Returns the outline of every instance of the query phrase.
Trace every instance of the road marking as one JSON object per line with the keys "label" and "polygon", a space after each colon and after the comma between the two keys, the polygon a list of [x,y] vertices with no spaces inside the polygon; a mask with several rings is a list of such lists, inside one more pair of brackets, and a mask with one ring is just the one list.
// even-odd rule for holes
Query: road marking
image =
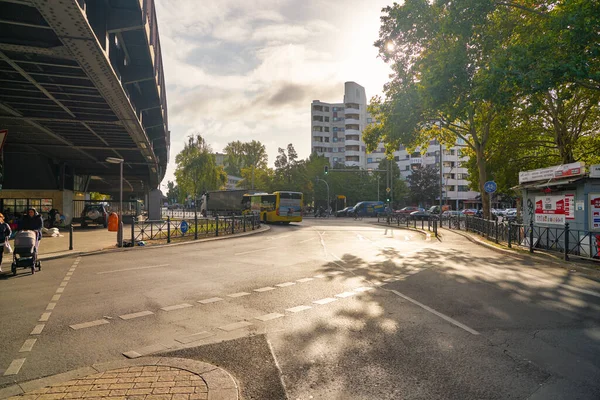
{"label": "road marking", "polygon": [[289,312],[295,313],[311,309],[313,307],[309,306],[305,306],[303,305],[295,307],[291,308],[285,310]]}
{"label": "road marking", "polygon": [[77,330],[86,328],[100,325],[109,324],[109,321],[105,320],[106,319],[100,319],[102,320],[97,320],[79,324],[70,325],[71,329]]}
{"label": "road marking", "polygon": [[301,278],[303,279],[298,279],[297,282],[302,283],[308,282],[314,280],[314,278]]}
{"label": "road marking", "polygon": [[192,307],[192,305],[190,304],[185,303],[181,304],[175,305],[161,308],[161,310],[166,311],[171,311],[185,308]]}
{"label": "road marking", "polygon": [[68,281],[72,278],[69,276],[64,276],[66,277],[62,280],[64,281]]}
{"label": "road marking", "polygon": [[253,325],[252,323],[246,321],[242,321],[240,322],[234,323],[219,327],[217,328],[219,329],[227,332],[239,329]]}
{"label": "road marking", "polygon": [[37,340],[38,339],[27,339],[24,343],[19,351],[20,352],[30,352],[32,349]]}
{"label": "road marking", "polygon": [[218,297],[215,297],[211,298],[198,301],[198,303],[204,304],[208,304],[216,302],[223,301],[223,299]]}
{"label": "road marking", "polygon": [[198,333],[183,337],[175,340],[183,344],[187,344],[195,341],[204,339],[215,335],[215,333],[207,332],[208,331],[203,331]]}
{"label": "road marking", "polygon": [[281,287],[286,287],[291,286],[297,284],[294,282],[284,282],[286,283],[277,284],[274,286]]}
{"label": "road marking", "polygon": [[126,314],[118,317],[124,320],[128,320],[131,319],[146,316],[155,314],[151,311],[142,311],[141,312]]}
{"label": "road marking", "polygon": [[355,292],[364,292],[372,290],[374,290],[374,288],[372,287],[361,287],[353,289]]}
{"label": "road marking", "polygon": [[335,297],[341,298],[345,298],[350,297],[356,295],[356,293],[354,292],[342,292],[344,293],[336,294]]}
{"label": "road marking", "polygon": [[330,275],[339,275],[345,273],[342,271],[333,271],[328,273]]}
{"label": "road marking", "polygon": [[39,324],[37,325],[36,325],[30,334],[33,335],[37,335],[41,334],[41,333],[45,326],[45,324]]}
{"label": "road marking", "polygon": [[58,289],[57,287],[56,293],[63,293],[64,291],[64,287],[59,287]]}
{"label": "road marking", "polygon": [[360,241],[364,241],[365,239],[362,235],[358,234],[357,235],[357,236],[359,240]]}
{"label": "road marking", "polygon": [[344,260],[332,253],[329,254],[339,261],[345,264],[346,262]]}
{"label": "road marking", "polygon": [[120,269],[108,271],[98,272],[95,274],[107,274],[121,272],[134,270],[138,270],[156,268],[168,266],[171,264],[161,264],[159,265],[146,266],[140,267],[136,267]]}
{"label": "road marking", "polygon": [[479,335],[479,332],[463,324],[458,321],[427,306],[395,290],[388,290],[391,292],[407,300],[429,312],[437,316],[470,333],[474,335]]}
{"label": "road marking", "polygon": [[284,236],[269,237],[268,240],[276,240],[289,237],[291,235],[282,235]]}
{"label": "road marking", "polygon": [[237,256],[239,255],[243,255],[258,252],[275,249],[277,249],[277,247],[268,247],[270,248],[257,249],[249,251],[237,253],[233,254]]}
{"label": "road marking", "polygon": [[61,282],[59,286],[62,287],[66,287],[68,283],[68,281],[64,281],[62,282]]}
{"label": "road marking", "polygon": [[252,291],[259,292],[264,292],[274,290],[276,289],[272,287],[262,287],[264,288],[255,289]]}
{"label": "road marking", "polygon": [[4,373],[4,376],[12,375],[16,375],[19,371],[23,365],[26,360],[25,358],[20,358],[22,359],[17,359],[13,360],[9,366]]}
{"label": "road marking", "polygon": [[57,303],[51,303],[53,302],[49,303],[46,309],[47,310],[53,310],[55,308],[56,304]]}
{"label": "road marking", "polygon": [[43,313],[38,321],[40,322],[44,322],[48,321],[49,318],[51,314],[51,312],[46,312],[44,313]]}
{"label": "road marking", "polygon": [[405,235],[404,238],[405,241],[410,241],[410,237],[407,235]]}
{"label": "road marking", "polygon": [[370,281],[373,286],[381,286],[385,284],[384,282],[378,281],[374,280],[376,281]]}
{"label": "road marking", "polygon": [[394,282],[400,280],[400,278],[395,277],[391,277],[389,278],[383,279],[383,281],[388,283],[390,282]]}
{"label": "road marking", "polygon": [[321,305],[324,305],[333,302],[337,301],[337,299],[333,298],[325,298],[320,300],[314,301],[313,302],[313,303]]}
{"label": "road marking", "polygon": [[66,273],[66,276],[70,276],[73,275],[73,271],[70,271]]}
{"label": "road marking", "polygon": [[60,299],[61,295],[59,294],[57,294],[53,296],[51,300],[51,301],[56,302]]}
{"label": "road marking", "polygon": [[244,292],[240,292],[236,293],[228,295],[226,296],[234,298],[246,296],[251,294],[252,293]]}
{"label": "road marking", "polygon": [[314,278],[318,278],[321,279],[326,277],[326,275],[322,274],[317,274],[319,275],[315,275]]}
{"label": "road marking", "polygon": [[318,238],[309,238],[311,239],[307,239],[299,242],[300,243],[305,243],[316,239]]}
{"label": "road marking", "polygon": [[284,314],[275,313],[272,313],[264,315],[254,318],[263,322],[279,318],[284,317]]}
{"label": "road marking", "polygon": [[[563,287],[563,288],[578,292],[585,294],[592,295],[590,296],[600,297],[600,293],[584,289],[578,288],[577,287],[566,284],[560,284],[557,286]],[[551,282],[549,281],[548,281],[546,282]]]}

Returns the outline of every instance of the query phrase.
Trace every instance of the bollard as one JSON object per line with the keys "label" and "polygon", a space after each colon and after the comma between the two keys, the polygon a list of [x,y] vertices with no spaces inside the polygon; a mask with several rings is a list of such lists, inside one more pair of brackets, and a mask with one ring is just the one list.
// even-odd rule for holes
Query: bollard
{"label": "bollard", "polygon": [[215,222],[216,226],[215,227],[215,236],[219,236],[219,218],[218,213],[215,218]]}
{"label": "bollard", "polygon": [[198,220],[197,209],[195,210],[194,223],[195,228],[194,235],[194,239],[197,240],[198,238]]}
{"label": "bollard", "polygon": [[135,239],[135,225],[136,221],[135,218],[132,222],[131,229],[131,243],[132,247],[136,245],[134,243]]}
{"label": "bollard", "polygon": [[498,239],[499,233],[498,219],[496,217],[495,224],[495,243],[498,244],[499,242],[499,237]]}
{"label": "bollard", "polygon": [[73,225],[71,222],[69,225],[69,250],[73,250]]}
{"label": "bollard", "polygon": [[243,219],[243,232],[246,232],[246,217],[244,214]]}
{"label": "bollard", "polygon": [[[434,231],[436,238],[438,237],[438,233],[437,220],[434,220]],[[441,224],[441,219],[440,222]]]}
{"label": "bollard", "polygon": [[569,223],[565,223],[564,233],[565,237],[565,241],[564,258],[565,261],[569,261],[569,254],[568,256],[569,248]]}
{"label": "bollard", "polygon": [[421,219],[421,229],[424,230],[424,219]]}
{"label": "bollard", "polygon": [[529,249],[530,253],[532,253],[534,252],[533,245],[533,233],[534,235],[533,228],[533,221],[530,221],[530,237]]}
{"label": "bollard", "polygon": [[171,243],[171,227],[170,218],[168,215],[167,220],[167,243]]}
{"label": "bollard", "polygon": [[511,223],[512,222],[508,221],[508,227],[507,225],[508,233],[508,247],[511,248],[512,248],[511,237],[511,231],[512,231],[511,227]]}
{"label": "bollard", "polygon": [[235,232],[235,216],[232,216],[232,222],[231,233],[234,234]]}

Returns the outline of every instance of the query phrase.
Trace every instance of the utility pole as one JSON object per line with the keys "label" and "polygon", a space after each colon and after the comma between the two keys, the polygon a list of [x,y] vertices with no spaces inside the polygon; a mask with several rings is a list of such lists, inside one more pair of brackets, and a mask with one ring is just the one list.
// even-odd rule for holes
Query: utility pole
{"label": "utility pole", "polygon": [[[439,150],[439,158],[440,178],[440,198],[439,202],[440,208],[440,212],[441,212],[443,205],[443,151],[441,142],[440,141]],[[440,124],[440,131],[441,129],[441,122]]]}

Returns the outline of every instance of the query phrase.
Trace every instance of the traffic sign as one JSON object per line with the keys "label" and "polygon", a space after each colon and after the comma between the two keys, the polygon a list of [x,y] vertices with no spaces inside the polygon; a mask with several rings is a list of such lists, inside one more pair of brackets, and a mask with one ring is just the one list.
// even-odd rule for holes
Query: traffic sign
{"label": "traffic sign", "polygon": [[494,193],[497,189],[497,184],[493,181],[487,181],[486,183],[485,181],[484,188],[485,192],[490,193]]}
{"label": "traffic sign", "polygon": [[180,229],[182,233],[183,234],[187,233],[188,229],[189,229],[189,225],[186,221],[182,221],[180,224]]}
{"label": "traffic sign", "polygon": [[386,189],[387,194],[388,193],[392,190],[388,187]]}

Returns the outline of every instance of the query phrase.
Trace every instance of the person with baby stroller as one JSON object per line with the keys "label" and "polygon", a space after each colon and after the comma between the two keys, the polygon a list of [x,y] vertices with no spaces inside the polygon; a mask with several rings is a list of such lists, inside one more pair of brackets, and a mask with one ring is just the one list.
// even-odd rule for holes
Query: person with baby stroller
{"label": "person with baby stroller", "polygon": [[39,245],[42,235],[43,221],[41,216],[34,208],[30,208],[22,219],[19,228],[19,232],[15,235],[13,254],[13,262],[11,267],[11,271],[15,276],[18,267],[31,268],[31,273],[34,274],[36,266],[41,271],[41,262],[38,261],[38,251]]}

